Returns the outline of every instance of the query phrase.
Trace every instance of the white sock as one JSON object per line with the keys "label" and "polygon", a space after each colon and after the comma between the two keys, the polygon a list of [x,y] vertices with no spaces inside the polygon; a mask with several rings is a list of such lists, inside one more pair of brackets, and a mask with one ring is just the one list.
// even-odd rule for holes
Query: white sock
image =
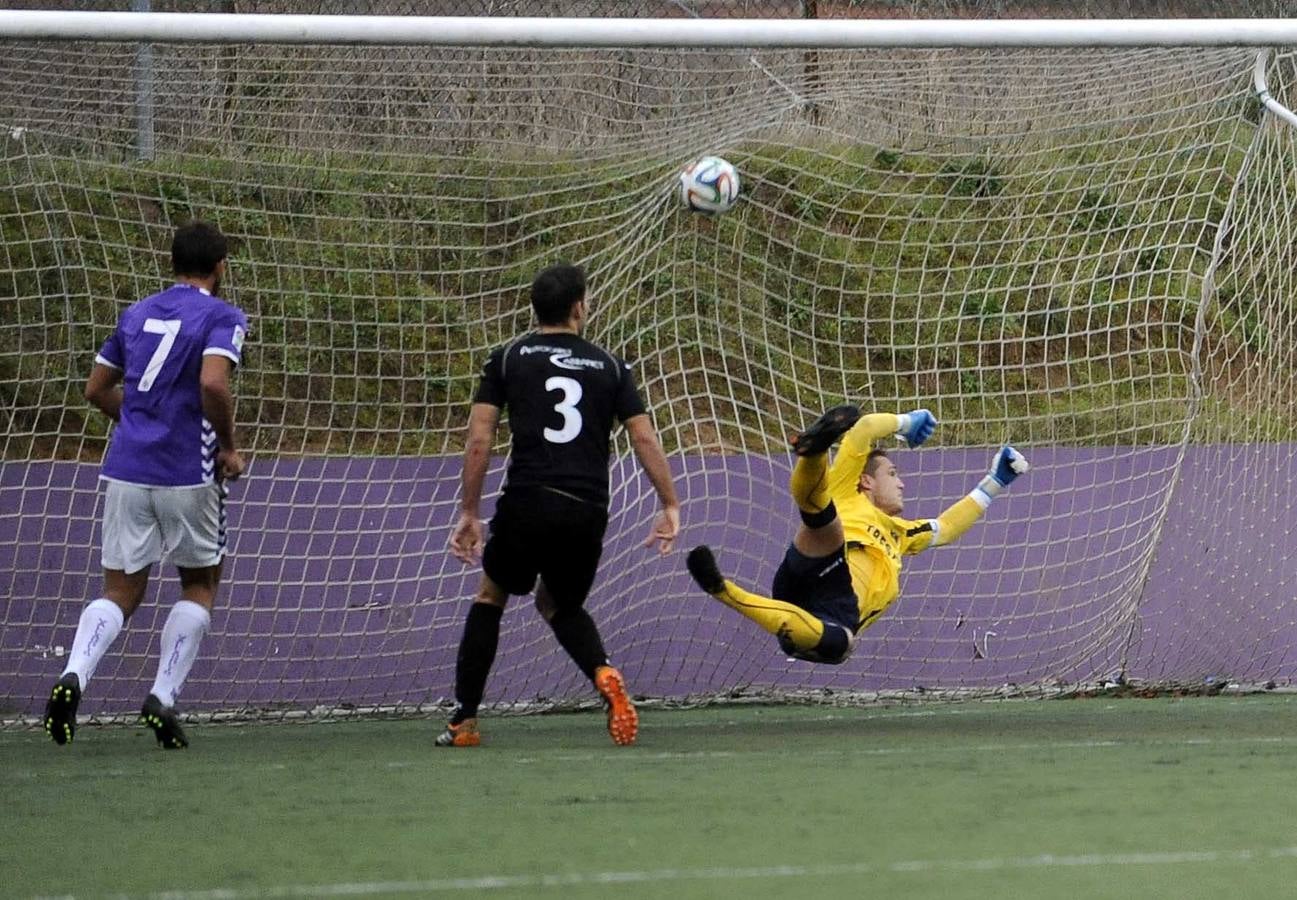
{"label": "white sock", "polygon": [[82,612],[65,669],[63,674],[74,673],[78,676],[80,688],[84,690],[98,665],[124,625],[124,617],[120,607],[115,603],[105,598],[97,598],[88,604]]}
{"label": "white sock", "polygon": [[151,691],[166,706],[173,706],[197,656],[199,644],[210,626],[210,614],[206,608],[194,602],[182,599],[173,606],[164,625],[161,636],[158,672]]}

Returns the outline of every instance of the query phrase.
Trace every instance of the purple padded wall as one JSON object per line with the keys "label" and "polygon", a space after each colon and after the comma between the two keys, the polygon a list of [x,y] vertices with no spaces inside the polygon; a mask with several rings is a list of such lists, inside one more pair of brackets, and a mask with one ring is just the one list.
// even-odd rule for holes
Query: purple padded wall
{"label": "purple padded wall", "polygon": [[[711,543],[728,575],[765,590],[794,527],[785,457],[698,457],[674,459],[687,522],[677,552],[663,560],[641,547],[654,504],[632,463],[621,459],[613,469],[614,499],[605,556],[590,604],[611,653],[639,694],[676,697],[748,689],[875,691],[1091,681],[1122,669],[1132,678],[1194,680],[1211,677],[1290,683],[1297,669],[1296,574],[1288,551],[1297,513],[1257,514],[1265,505],[1237,495],[1205,508],[1201,498],[1221,489],[1220,461],[1285,481],[1294,475],[1291,446],[1190,447],[1146,581],[1146,536],[1158,523],[1178,452],[1175,448],[1032,449],[1033,470],[992,506],[987,518],[957,544],[906,560],[901,600],[861,638],[855,657],[840,667],[819,667],[783,659],[771,638],[697,591],[683,568],[683,552],[696,543]],[[220,609],[181,702],[188,710],[430,704],[449,696],[462,617],[478,576],[444,552],[459,481],[457,458],[341,459],[260,460],[236,487],[230,511],[232,547]],[[0,713],[32,715],[62,664],[51,648],[69,646],[81,608],[98,588],[97,466],[77,463],[7,464],[0,470]],[[508,611],[488,701],[588,697],[588,689],[523,598]],[[130,710],[149,687],[165,601],[176,596],[175,575],[165,571],[88,690],[83,712]],[[910,517],[933,516],[964,493],[986,465],[986,450],[931,450],[901,455]]]}

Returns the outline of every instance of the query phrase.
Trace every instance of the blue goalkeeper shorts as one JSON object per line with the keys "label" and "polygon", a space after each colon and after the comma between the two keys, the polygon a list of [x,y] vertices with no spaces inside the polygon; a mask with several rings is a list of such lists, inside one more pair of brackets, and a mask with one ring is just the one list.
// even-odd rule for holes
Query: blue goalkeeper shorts
{"label": "blue goalkeeper shorts", "polygon": [[853,634],[859,629],[859,608],[846,558],[845,545],[832,554],[822,557],[809,557],[790,545],[774,577],[772,589],[772,598],[796,605],[825,622],[842,626]]}

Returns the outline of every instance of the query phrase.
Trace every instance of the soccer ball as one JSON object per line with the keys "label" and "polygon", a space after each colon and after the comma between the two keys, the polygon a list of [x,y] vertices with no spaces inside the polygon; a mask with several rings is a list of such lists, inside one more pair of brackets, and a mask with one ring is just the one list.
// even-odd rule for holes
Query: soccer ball
{"label": "soccer ball", "polygon": [[739,197],[740,183],[738,172],[732,164],[718,156],[706,156],[688,165],[679,175],[681,202],[692,211],[714,214],[726,212],[733,207]]}

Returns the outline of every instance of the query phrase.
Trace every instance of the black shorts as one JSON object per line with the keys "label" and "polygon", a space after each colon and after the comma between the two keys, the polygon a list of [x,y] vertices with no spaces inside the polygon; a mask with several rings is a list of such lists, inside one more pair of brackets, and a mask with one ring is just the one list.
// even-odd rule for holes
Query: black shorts
{"label": "black shorts", "polygon": [[859,625],[859,608],[846,558],[845,546],[825,557],[808,557],[790,545],[774,577],[772,589],[772,598],[796,605],[822,620],[844,626],[854,635]]}
{"label": "black shorts", "polygon": [[541,488],[521,488],[504,491],[490,524],[490,535],[483,552],[483,570],[490,579],[511,595],[528,594],[534,590],[539,575],[559,607],[583,605],[593,583],[601,554],[608,517],[607,510],[599,505]]}

